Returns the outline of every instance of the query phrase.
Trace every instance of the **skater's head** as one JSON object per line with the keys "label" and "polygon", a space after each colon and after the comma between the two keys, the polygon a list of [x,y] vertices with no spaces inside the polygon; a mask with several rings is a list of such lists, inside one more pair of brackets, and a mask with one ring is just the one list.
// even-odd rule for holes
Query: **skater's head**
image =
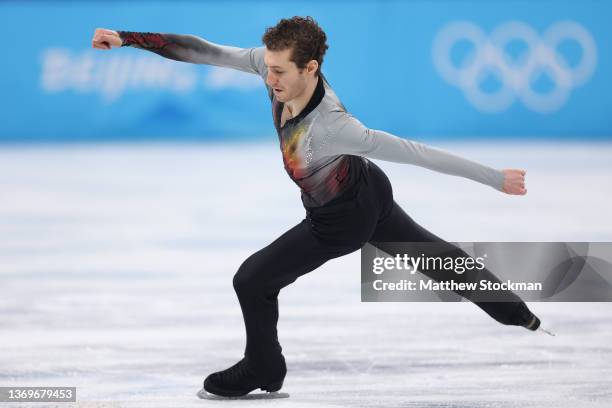
{"label": "skater's head", "polygon": [[295,98],[303,92],[309,82],[318,79],[324,55],[328,47],[325,33],[312,17],[302,17],[296,16],[289,19],[281,19],[276,26],[267,28],[262,39],[266,47],[264,61],[268,68],[267,84],[273,89],[278,100],[285,102]]}

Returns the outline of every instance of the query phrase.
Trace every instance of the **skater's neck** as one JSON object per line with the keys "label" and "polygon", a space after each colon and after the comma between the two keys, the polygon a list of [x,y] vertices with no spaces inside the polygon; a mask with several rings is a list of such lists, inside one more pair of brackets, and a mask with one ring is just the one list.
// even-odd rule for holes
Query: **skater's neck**
{"label": "skater's neck", "polygon": [[318,87],[318,85],[321,80],[320,76],[314,76],[308,83],[305,88],[303,92],[295,98],[291,100],[286,102],[285,104],[292,118],[296,117],[305,110],[311,101]]}

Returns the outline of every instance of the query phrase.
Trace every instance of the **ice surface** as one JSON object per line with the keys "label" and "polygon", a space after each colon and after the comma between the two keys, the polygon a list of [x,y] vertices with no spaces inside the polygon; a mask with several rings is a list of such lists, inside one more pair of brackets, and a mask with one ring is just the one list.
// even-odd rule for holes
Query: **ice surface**
{"label": "ice surface", "polygon": [[[78,403],[56,406],[111,407],[287,406],[292,407],[610,407],[612,403],[612,305],[600,303],[531,303],[531,307],[556,337],[500,325],[470,303],[360,303],[359,252],[331,261],[281,291],[279,333],[289,371],[282,391],[291,393],[290,399],[255,401],[200,401],[195,395],[207,373],[231,366],[241,357],[244,347],[243,323],[231,279],[243,259],[301,220],[304,214],[297,190],[284,172],[277,144],[181,145],[156,144],[23,147],[0,148],[0,386],[77,386]],[[507,196],[484,185],[410,166],[378,162],[393,182],[396,199],[417,222],[448,241],[612,241],[612,144],[566,144],[558,143],[436,144],[467,157],[499,168],[514,167],[527,169],[527,197]],[[34,403],[13,406],[54,406]]]}

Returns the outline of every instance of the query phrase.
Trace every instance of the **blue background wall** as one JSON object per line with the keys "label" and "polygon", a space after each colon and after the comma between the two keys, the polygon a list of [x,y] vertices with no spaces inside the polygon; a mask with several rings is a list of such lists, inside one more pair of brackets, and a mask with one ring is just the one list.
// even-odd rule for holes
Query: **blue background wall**
{"label": "blue background wall", "polygon": [[[5,41],[0,76],[3,97],[0,106],[0,142],[43,141],[160,139],[259,138],[275,137],[266,90],[258,77],[233,71],[166,60],[156,54],[128,48],[100,51],[91,49],[91,38],[96,27],[124,30],[195,34],[218,43],[247,47],[260,45],[263,30],[285,16],[312,15],[327,32],[330,47],[322,69],[348,109],[368,126],[419,139],[443,138],[514,137],[604,139],[612,137],[612,24],[612,2],[588,1],[346,1],[312,2],[244,1],[220,2],[171,1],[81,2],[0,2],[0,35]],[[505,70],[480,69],[471,90],[494,96],[504,82],[511,88],[504,106],[477,106],[458,85],[446,79],[435,62],[434,44],[451,24],[466,22],[480,30],[485,42],[478,45],[454,38],[446,56],[454,67],[465,69],[484,54],[476,54],[501,26],[510,21],[520,22],[519,29],[509,25],[507,42],[496,50],[506,52]],[[580,28],[592,43],[596,54],[587,54],[571,31],[556,47],[546,49],[546,29],[565,21]],[[524,103],[526,82],[535,94],[547,95],[563,85],[566,98],[542,110]],[[520,27],[529,27],[537,37],[530,45],[544,47],[536,51],[520,38]],[[592,68],[580,82],[572,79],[571,70],[587,62]],[[521,71],[530,56],[548,57]]]}

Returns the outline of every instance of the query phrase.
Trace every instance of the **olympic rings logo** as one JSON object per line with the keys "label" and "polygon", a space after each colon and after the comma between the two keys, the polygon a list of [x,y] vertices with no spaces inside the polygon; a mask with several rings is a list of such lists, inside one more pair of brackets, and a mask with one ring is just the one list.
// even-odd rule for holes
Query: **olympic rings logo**
{"label": "olympic rings logo", "polygon": [[[500,112],[510,107],[517,98],[528,108],[539,113],[550,113],[558,110],[566,103],[573,88],[585,84],[591,77],[597,65],[597,50],[595,42],[590,33],[580,24],[570,21],[561,21],[550,26],[541,37],[533,28],[523,22],[512,21],[501,24],[488,36],[475,24],[463,21],[458,21],[449,24],[440,30],[433,42],[432,53],[433,62],[438,72],[446,81],[462,90],[467,100],[482,112]],[[581,47],[581,57],[579,62],[573,67],[558,50],[559,45],[566,40],[574,41]],[[468,55],[457,65],[451,61],[451,50],[461,41],[467,41],[473,45],[475,51]],[[542,74],[547,75],[554,85],[551,91],[544,93],[533,90],[533,83]],[[515,40],[525,43],[528,51],[516,59],[511,57],[506,49],[509,43]],[[482,89],[482,83],[490,74],[499,81],[499,89],[488,93]]]}

